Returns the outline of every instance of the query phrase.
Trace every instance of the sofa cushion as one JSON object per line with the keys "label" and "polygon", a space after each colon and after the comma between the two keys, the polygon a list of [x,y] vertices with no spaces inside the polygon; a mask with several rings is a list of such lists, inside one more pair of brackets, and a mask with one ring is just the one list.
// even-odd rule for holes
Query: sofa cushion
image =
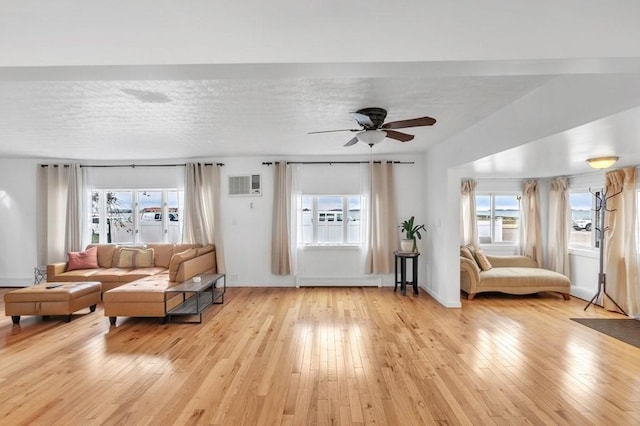
{"label": "sofa cushion", "polygon": [[131,282],[139,279],[157,275],[161,273],[167,269],[160,267],[150,267],[148,268],[141,268],[130,270],[120,277],[120,280],[124,282]]}
{"label": "sofa cushion", "polygon": [[67,271],[79,270],[86,269],[96,269],[100,266],[98,266],[97,252],[98,252],[97,247],[88,247],[85,251],[79,252],[68,252],[68,258]]}
{"label": "sofa cushion", "polygon": [[123,248],[119,250],[119,258],[116,266],[120,268],[150,268],[154,267],[154,249],[150,248],[146,249],[137,249]]}
{"label": "sofa cushion", "polygon": [[212,244],[208,244],[202,247],[196,248],[196,256],[200,256],[207,253],[214,251],[214,245]]}
{"label": "sofa cushion", "polygon": [[153,302],[160,303],[164,303],[165,297],[164,291],[168,288],[169,283],[164,275],[164,277],[150,277],[137,280],[105,292],[103,296],[103,300],[105,304],[116,302],[145,303]]}
{"label": "sofa cushion", "polygon": [[[57,281],[63,282],[84,281],[88,281],[88,278],[104,270],[99,268],[100,269],[85,269],[69,271],[60,273],[55,275],[56,276],[51,278]],[[94,281],[99,281],[98,279]]]}
{"label": "sofa cushion", "polygon": [[482,271],[487,271],[493,268],[492,267],[492,266],[484,252],[482,250],[478,249],[479,250],[475,250],[474,255],[476,259],[477,263]]}
{"label": "sofa cushion", "polygon": [[169,268],[170,259],[174,252],[174,244],[168,243],[154,243],[149,245],[148,243],[147,248],[152,248],[154,251],[154,266]]}
{"label": "sofa cushion", "polygon": [[476,261],[471,250],[466,246],[461,246],[460,249],[460,256],[463,257],[464,257],[476,263]]}
{"label": "sofa cushion", "polygon": [[516,288],[530,292],[538,292],[540,288],[544,287],[546,291],[550,291],[555,287],[560,291],[569,291],[570,287],[570,280],[565,276],[556,272],[538,268],[518,267],[497,267],[481,273],[481,279],[479,285],[479,289],[488,289],[500,291],[503,288]]}
{"label": "sofa cushion", "polygon": [[182,252],[176,253],[172,256],[169,267],[169,277],[170,281],[175,281],[180,264],[188,260],[192,259],[196,257],[196,248],[191,248]]}
{"label": "sofa cushion", "polygon": [[128,269],[114,268],[105,268],[107,269],[102,269],[98,271],[91,275],[92,280],[103,282],[120,282],[122,281],[121,277],[127,274],[129,271]]}
{"label": "sofa cushion", "polygon": [[115,244],[91,244],[87,246],[87,249],[91,247],[97,247],[97,252],[98,266],[101,268],[110,268],[114,265],[112,265],[114,254],[117,250],[118,246]]}

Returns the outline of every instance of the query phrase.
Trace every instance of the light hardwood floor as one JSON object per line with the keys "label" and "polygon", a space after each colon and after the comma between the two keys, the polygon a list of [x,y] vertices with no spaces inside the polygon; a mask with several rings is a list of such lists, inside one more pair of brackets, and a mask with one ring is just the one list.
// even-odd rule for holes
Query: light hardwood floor
{"label": "light hardwood floor", "polygon": [[96,312],[80,311],[68,324],[57,318],[23,317],[20,326],[13,326],[9,317],[0,317],[0,424],[150,424],[241,424],[264,425],[291,424],[378,424],[401,425],[440,424],[594,424],[611,425],[640,424],[640,350],[571,321],[569,317],[618,317],[595,307],[584,313],[584,301],[551,295],[521,297],[490,295],[463,302],[463,309],[445,309],[423,292],[418,296],[401,296],[389,288],[229,288],[223,305],[207,309],[203,324],[163,324],[151,319],[118,319],[118,327],[112,328],[99,305]]}

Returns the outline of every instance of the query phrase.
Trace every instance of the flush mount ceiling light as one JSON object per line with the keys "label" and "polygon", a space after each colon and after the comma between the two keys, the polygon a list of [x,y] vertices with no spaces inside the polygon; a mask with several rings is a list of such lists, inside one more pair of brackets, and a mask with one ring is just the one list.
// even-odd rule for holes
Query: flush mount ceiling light
{"label": "flush mount ceiling light", "polygon": [[367,130],[357,133],[357,139],[369,145],[374,145],[382,141],[387,135],[385,131],[377,130]]}
{"label": "flush mount ceiling light", "polygon": [[604,169],[609,167],[613,165],[620,157],[614,156],[609,156],[605,157],[598,157],[585,160],[592,167],[598,169]]}

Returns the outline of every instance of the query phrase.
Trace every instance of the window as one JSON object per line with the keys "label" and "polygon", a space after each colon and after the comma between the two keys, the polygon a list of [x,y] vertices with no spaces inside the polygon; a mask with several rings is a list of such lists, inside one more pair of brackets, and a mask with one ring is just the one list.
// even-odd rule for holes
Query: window
{"label": "window", "polygon": [[361,211],[362,201],[360,196],[319,196],[305,195],[297,198],[298,224],[298,240],[300,245],[359,245],[362,239],[361,220]]}
{"label": "window", "polygon": [[486,193],[476,195],[476,213],[479,239],[481,244],[506,243],[517,243],[519,231],[520,194],[515,193],[503,194]]}
{"label": "window", "polygon": [[147,191],[119,190],[102,190],[92,192],[92,243],[118,243],[139,244],[155,242],[181,242],[181,223],[180,206],[183,200],[183,192],[175,190],[151,190]]}
{"label": "window", "polygon": [[573,191],[569,193],[570,206],[571,210],[571,228],[569,244],[570,248],[585,249],[592,249],[597,247],[594,229],[595,231],[597,221],[596,212],[594,211],[595,205],[595,197],[588,191],[584,190],[582,191]]}

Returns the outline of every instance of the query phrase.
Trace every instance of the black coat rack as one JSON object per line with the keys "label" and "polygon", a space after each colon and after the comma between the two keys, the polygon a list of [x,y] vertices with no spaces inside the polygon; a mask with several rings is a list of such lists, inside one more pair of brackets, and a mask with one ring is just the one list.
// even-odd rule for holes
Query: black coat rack
{"label": "black coat rack", "polygon": [[626,313],[612,297],[606,292],[606,275],[604,272],[604,232],[608,230],[605,226],[605,212],[611,212],[616,210],[609,210],[607,207],[607,201],[621,193],[621,190],[612,195],[608,195],[605,189],[602,193],[590,191],[596,199],[596,205],[595,210],[597,213],[596,238],[599,246],[599,263],[598,286],[597,292],[592,298],[584,309],[585,311],[602,296],[602,302],[604,306],[604,297],[607,297],[624,315],[628,315]]}

